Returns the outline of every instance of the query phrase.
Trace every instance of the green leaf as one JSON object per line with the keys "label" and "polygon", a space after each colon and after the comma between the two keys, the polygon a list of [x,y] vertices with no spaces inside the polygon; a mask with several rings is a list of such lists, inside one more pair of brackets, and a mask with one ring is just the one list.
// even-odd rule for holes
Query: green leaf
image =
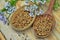
{"label": "green leaf", "polygon": [[17,1],[19,0],[10,0],[10,2],[11,6],[15,6]]}
{"label": "green leaf", "polygon": [[[60,0],[55,0],[55,3],[53,9],[54,10],[58,9],[59,6],[60,8],[60,3],[58,1]],[[49,3],[51,1],[49,0],[45,0]]]}
{"label": "green leaf", "polygon": [[36,3],[36,0],[33,1]]}
{"label": "green leaf", "polygon": [[4,7],[1,11],[3,11],[1,12],[7,11]]}
{"label": "green leaf", "polygon": [[7,2],[9,0],[4,0]]}
{"label": "green leaf", "polygon": [[50,2],[50,0],[45,0],[48,2]]}
{"label": "green leaf", "polygon": [[59,8],[60,7],[60,3],[59,5],[58,0],[56,0],[53,8],[55,10]]}

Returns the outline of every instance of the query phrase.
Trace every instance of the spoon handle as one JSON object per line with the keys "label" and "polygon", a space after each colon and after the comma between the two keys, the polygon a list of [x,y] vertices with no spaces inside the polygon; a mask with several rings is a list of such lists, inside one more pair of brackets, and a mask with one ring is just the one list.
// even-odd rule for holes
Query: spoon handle
{"label": "spoon handle", "polygon": [[51,12],[53,8],[55,0],[51,0],[49,5],[48,10]]}

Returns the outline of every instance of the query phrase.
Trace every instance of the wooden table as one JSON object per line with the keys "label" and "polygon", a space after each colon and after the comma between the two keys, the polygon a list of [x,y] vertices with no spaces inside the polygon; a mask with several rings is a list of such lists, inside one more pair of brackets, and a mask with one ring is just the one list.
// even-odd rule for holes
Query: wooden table
{"label": "wooden table", "polygon": [[[56,21],[56,25],[54,29],[53,30],[53,31],[49,37],[45,39],[46,40],[46,39],[49,40],[60,40],[60,9],[56,10],[58,11],[53,11],[53,15],[54,15]],[[32,40],[37,40],[35,36],[34,35],[33,30],[32,32],[32,28],[29,29],[25,31],[24,32],[30,36]],[[0,5],[0,9],[2,9],[5,2],[3,0]],[[4,26],[3,25],[1,21],[0,23],[0,27]],[[2,4],[2,2],[3,2],[3,3]],[[22,1],[22,3],[23,3],[23,2]],[[18,2],[18,4],[19,4],[19,3]]]}

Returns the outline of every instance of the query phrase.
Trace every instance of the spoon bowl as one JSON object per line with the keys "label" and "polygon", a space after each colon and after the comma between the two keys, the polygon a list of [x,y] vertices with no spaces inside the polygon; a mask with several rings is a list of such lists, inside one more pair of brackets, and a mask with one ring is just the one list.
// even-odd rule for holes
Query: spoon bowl
{"label": "spoon bowl", "polygon": [[51,0],[47,11],[42,15],[37,16],[33,25],[33,28],[36,36],[42,38],[44,38],[50,35],[51,32],[55,25],[55,20],[53,15],[52,12],[53,7],[55,0]]}

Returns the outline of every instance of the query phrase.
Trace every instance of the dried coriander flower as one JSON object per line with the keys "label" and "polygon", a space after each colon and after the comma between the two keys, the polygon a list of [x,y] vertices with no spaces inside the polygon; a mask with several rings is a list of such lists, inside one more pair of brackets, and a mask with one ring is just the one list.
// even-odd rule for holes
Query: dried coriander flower
{"label": "dried coriander flower", "polygon": [[14,12],[16,9],[16,7],[15,6],[11,6],[10,2],[6,2],[4,6],[4,10],[1,11],[5,11],[10,14]]}
{"label": "dried coriander flower", "polygon": [[44,13],[44,12],[41,8],[39,11],[40,16],[41,15],[45,14]]}
{"label": "dried coriander flower", "polygon": [[[37,15],[41,15],[45,12],[43,10],[38,7],[40,6],[36,4],[33,2],[38,2],[36,1],[41,2],[43,1],[39,0],[30,0],[32,2],[30,3],[31,5],[26,5],[25,8],[26,11],[30,11],[29,15],[32,17],[36,14]],[[27,4],[29,4],[29,0],[28,2]],[[44,1],[43,2],[44,3],[46,0]],[[32,3],[34,4],[32,5],[31,3]],[[40,10],[39,11],[39,9],[40,9]],[[38,11],[37,12],[37,10],[38,10]]]}
{"label": "dried coriander flower", "polygon": [[46,2],[46,0],[40,0],[41,5],[42,4],[45,4]]}
{"label": "dried coriander flower", "polygon": [[11,7],[7,9],[7,13],[11,14],[12,13],[15,11],[16,11],[16,7]]}
{"label": "dried coriander flower", "polygon": [[25,5],[29,5],[29,0],[25,0]]}
{"label": "dried coriander flower", "polygon": [[31,9],[27,6],[26,5],[24,9],[27,11],[29,11]]}
{"label": "dried coriander flower", "polygon": [[31,12],[28,14],[32,17],[34,17],[34,13],[32,12]]}

